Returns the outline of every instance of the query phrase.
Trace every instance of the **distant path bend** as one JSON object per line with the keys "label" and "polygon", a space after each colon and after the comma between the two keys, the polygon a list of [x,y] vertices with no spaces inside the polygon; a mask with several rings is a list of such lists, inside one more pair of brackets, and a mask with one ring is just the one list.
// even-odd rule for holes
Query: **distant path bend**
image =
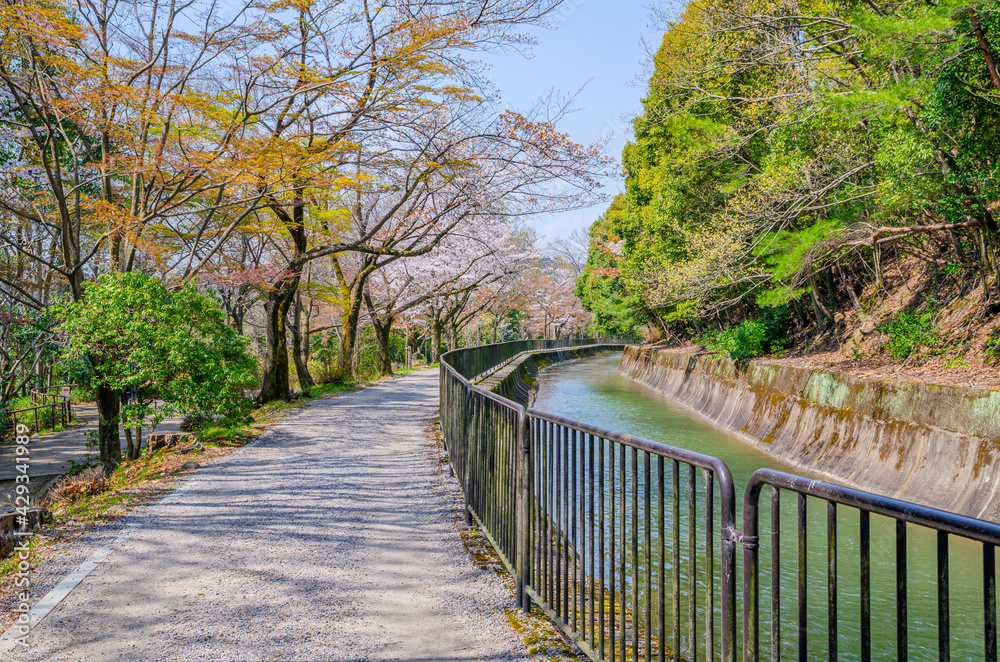
{"label": "distant path bend", "polygon": [[14,653],[19,660],[210,660],[221,662],[232,660],[527,660],[524,648],[504,619],[507,594],[494,576],[471,565],[454,530],[454,485],[436,466],[423,431],[438,405],[438,375],[436,369],[314,404],[277,427],[260,445],[243,449],[193,476],[188,490],[131,516],[128,524],[139,526],[116,545],[113,552],[32,631],[30,649]]}

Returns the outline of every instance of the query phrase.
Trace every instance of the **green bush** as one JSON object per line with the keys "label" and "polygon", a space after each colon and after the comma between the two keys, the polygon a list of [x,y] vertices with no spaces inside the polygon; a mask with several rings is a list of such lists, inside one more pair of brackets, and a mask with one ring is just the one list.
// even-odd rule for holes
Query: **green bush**
{"label": "green bush", "polygon": [[7,441],[8,437],[13,438],[13,423],[8,416],[7,412],[14,408],[11,405],[10,401],[0,401],[0,443],[3,443]]}
{"label": "green bush", "polygon": [[787,335],[787,310],[783,307],[763,309],[758,317],[746,320],[735,326],[719,331],[709,331],[702,335],[699,342],[708,349],[728,356],[734,360],[748,359],[783,349]]}
{"label": "green bush", "polygon": [[756,320],[746,320],[735,328],[733,348],[730,352],[730,358],[737,360],[749,358],[766,353],[768,345],[765,326],[763,322]]}
{"label": "green bush", "polygon": [[921,312],[913,310],[900,312],[887,322],[881,325],[879,330],[888,336],[887,348],[891,357],[897,360],[902,360],[910,357],[921,347],[934,345],[938,339],[937,334],[933,327],[933,318],[936,311],[933,307]]}
{"label": "green bush", "polygon": [[994,329],[986,340],[984,346],[988,364],[994,365],[1000,361],[1000,327]]}
{"label": "green bush", "polygon": [[733,328],[729,328],[722,330],[709,330],[704,333],[696,340],[708,350],[719,353],[729,355],[735,345],[735,334]]}
{"label": "green bush", "polygon": [[121,407],[119,420],[126,428],[153,427],[169,415],[195,414],[220,416],[224,424],[242,422],[249,412],[251,401],[244,393],[244,389],[254,385],[254,360],[247,352],[247,342],[227,323],[220,301],[212,293],[202,293],[192,281],[177,288],[169,288],[156,278],[141,272],[104,274],[99,281],[85,284],[86,297],[80,302],[66,301],[53,309],[63,337],[63,360],[65,365],[78,364],[88,358],[93,367],[90,376],[92,384],[132,395]]}

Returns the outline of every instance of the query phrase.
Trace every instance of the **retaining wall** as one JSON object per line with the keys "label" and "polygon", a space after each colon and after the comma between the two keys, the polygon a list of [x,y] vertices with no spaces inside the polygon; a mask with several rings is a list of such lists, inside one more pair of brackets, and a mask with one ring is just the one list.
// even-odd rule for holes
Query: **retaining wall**
{"label": "retaining wall", "polygon": [[624,347],[604,344],[554,350],[533,351],[515,358],[505,367],[479,383],[482,387],[495,392],[526,407],[530,407],[533,403],[537,392],[537,375],[541,369],[552,364],[591,356]]}
{"label": "retaining wall", "polygon": [[1000,391],[905,382],[897,383],[846,374],[758,362],[736,362],[720,357],[633,346],[625,349],[620,372],[702,415],[714,424],[789,464],[855,487],[1000,523]]}

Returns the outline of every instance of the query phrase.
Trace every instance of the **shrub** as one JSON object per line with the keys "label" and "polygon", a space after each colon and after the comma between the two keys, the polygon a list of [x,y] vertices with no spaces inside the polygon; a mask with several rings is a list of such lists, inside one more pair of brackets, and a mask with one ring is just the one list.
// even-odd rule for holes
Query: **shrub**
{"label": "shrub", "polygon": [[730,358],[737,360],[749,358],[766,353],[768,345],[765,326],[763,322],[756,320],[746,320],[735,328],[733,347],[730,352]]}
{"label": "shrub", "polygon": [[787,337],[787,310],[783,306],[763,309],[758,317],[746,320],[735,326],[719,331],[709,331],[702,335],[699,342],[708,349],[728,356],[734,360],[748,359],[782,349]]}
{"label": "shrub", "polygon": [[8,416],[7,412],[13,409],[9,401],[0,401],[0,443],[6,442],[8,437],[13,438],[14,427],[13,422]]}
{"label": "shrub", "polygon": [[897,360],[902,360],[910,357],[923,346],[930,346],[936,343],[938,339],[937,334],[933,327],[933,318],[936,311],[933,307],[921,312],[913,310],[900,312],[887,322],[881,325],[879,330],[888,336],[887,348],[891,357]]}
{"label": "shrub", "polygon": [[996,327],[991,333],[984,343],[984,348],[988,363],[992,365],[1000,361],[1000,327]]}
{"label": "shrub", "polygon": [[92,383],[132,396],[121,407],[120,422],[128,428],[153,427],[167,416],[175,414],[216,415],[231,423],[246,418],[251,402],[244,394],[244,388],[255,384],[253,377],[254,359],[246,352],[246,340],[227,324],[219,300],[213,294],[200,292],[192,281],[172,290],[146,273],[105,274],[100,281],[86,284],[86,298],[80,302],[65,302],[55,309],[64,341],[64,356],[66,361],[81,361],[88,357],[93,366],[90,375]]}

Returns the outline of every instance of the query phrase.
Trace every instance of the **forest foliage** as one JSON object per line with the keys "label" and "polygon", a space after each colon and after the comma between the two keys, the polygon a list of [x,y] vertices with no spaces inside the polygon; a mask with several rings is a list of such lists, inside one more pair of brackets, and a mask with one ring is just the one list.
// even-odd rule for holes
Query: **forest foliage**
{"label": "forest foliage", "polygon": [[365,0],[334,0],[155,3],[15,0],[0,7],[0,407],[67,381],[91,387],[100,412],[99,443],[105,467],[114,468],[123,423],[132,456],[141,446],[141,426],[168,410],[199,411],[213,420],[241,410],[249,394],[260,405],[308,393],[317,381],[349,381],[389,374],[413,352],[431,361],[462,342],[581,333],[590,321],[571,291],[577,273],[526,229],[525,217],[594,205],[609,162],[598,145],[578,144],[558,128],[572,103],[551,95],[524,108],[507,107],[489,80],[483,53],[525,51],[534,43],[529,31],[546,24],[563,0],[532,0],[369,3]]}
{"label": "forest foliage", "polygon": [[833,327],[836,306],[858,304],[857,296],[868,283],[882,283],[886,255],[910,255],[976,284],[986,301],[997,301],[1000,282],[996,212],[1000,209],[1000,77],[1000,5],[994,3],[864,0],[696,0],[672,15],[655,59],[641,113],[634,121],[634,137],[622,154],[626,189],[592,227],[588,263],[577,288],[601,329],[620,333],[647,323],[666,336],[693,337],[712,326],[742,323],[787,307],[793,323],[822,333]]}

